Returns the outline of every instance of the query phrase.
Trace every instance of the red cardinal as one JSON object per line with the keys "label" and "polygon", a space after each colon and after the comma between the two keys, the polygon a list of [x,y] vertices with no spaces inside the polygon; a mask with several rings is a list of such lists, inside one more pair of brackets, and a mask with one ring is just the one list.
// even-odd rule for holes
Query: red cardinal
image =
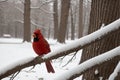
{"label": "red cardinal", "polygon": [[[51,51],[48,43],[44,38],[39,29],[36,29],[33,34],[34,40],[33,38],[33,43],[32,44],[33,48],[37,55],[42,56],[45,54],[49,53]],[[55,73],[55,72],[52,66],[50,61],[47,61],[45,62],[47,70],[50,74],[50,72]]]}

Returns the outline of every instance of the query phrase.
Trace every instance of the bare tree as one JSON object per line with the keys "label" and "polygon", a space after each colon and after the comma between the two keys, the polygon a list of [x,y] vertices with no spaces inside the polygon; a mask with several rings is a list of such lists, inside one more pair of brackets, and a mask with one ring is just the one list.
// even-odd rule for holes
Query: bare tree
{"label": "bare tree", "polygon": [[83,21],[83,26],[84,24],[83,31],[83,36],[87,35],[88,34],[89,24],[90,15],[91,7],[91,2],[88,1],[90,0],[88,0],[84,2],[83,9],[83,18],[84,16]]}
{"label": "bare tree", "polygon": [[25,0],[24,7],[24,36],[23,41],[27,41],[30,42],[31,40],[31,31],[30,22],[31,24],[30,19],[30,9],[31,11],[30,6],[30,0]]}
{"label": "bare tree", "polygon": [[78,38],[79,38],[83,36],[83,0],[79,0],[79,27],[78,31],[79,29]]}
{"label": "bare tree", "polygon": [[[92,0],[92,5],[91,9],[90,20],[89,33],[91,33],[98,29],[103,28],[101,27],[105,27],[102,25],[106,25],[119,18],[120,16],[120,9],[119,11],[120,4],[120,0]],[[100,55],[100,54],[112,49],[120,45],[120,31],[119,31],[117,32],[116,32],[112,34],[111,34],[104,39],[85,48],[84,48],[82,56],[82,58],[81,62],[82,62],[95,56]],[[116,65],[120,59],[120,57],[116,57],[118,58],[115,58],[97,67],[95,67],[86,72],[83,76],[83,80],[85,79],[86,80],[99,80],[102,76],[102,80],[107,80],[110,75],[113,71]],[[120,76],[117,76],[119,77],[114,80],[119,80],[120,78]],[[97,71],[99,73],[94,73]]]}
{"label": "bare tree", "polygon": [[54,11],[53,15],[54,19],[54,39],[57,39],[58,31],[58,1],[56,0],[54,0],[53,7],[53,11]]}
{"label": "bare tree", "polygon": [[58,42],[63,43],[65,43],[65,38],[67,27],[68,20],[69,12],[70,4],[70,0],[62,0],[61,5],[61,12],[60,25],[58,32]]}
{"label": "bare tree", "polygon": [[74,19],[72,11],[72,8],[70,13],[71,15],[71,40],[74,40],[75,38],[75,26]]}
{"label": "bare tree", "polygon": [[3,28],[5,27],[4,24],[4,20],[3,11],[2,7],[3,8],[1,4],[0,6],[0,37],[2,37],[3,33]]}

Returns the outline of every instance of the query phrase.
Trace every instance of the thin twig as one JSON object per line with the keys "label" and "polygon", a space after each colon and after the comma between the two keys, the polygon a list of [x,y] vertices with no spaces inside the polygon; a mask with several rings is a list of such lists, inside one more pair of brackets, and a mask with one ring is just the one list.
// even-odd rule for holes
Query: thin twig
{"label": "thin twig", "polygon": [[23,5],[24,3],[24,1],[22,0],[20,0]]}
{"label": "thin twig", "polygon": [[15,77],[19,74],[21,70],[19,71],[15,73],[14,73],[10,79],[10,80],[14,80]]}
{"label": "thin twig", "polygon": [[33,70],[34,69],[36,65],[34,65],[29,71]]}
{"label": "thin twig", "polygon": [[74,55],[72,57],[67,63],[62,66],[63,67],[64,67],[70,63],[76,55],[78,51],[76,51]]}

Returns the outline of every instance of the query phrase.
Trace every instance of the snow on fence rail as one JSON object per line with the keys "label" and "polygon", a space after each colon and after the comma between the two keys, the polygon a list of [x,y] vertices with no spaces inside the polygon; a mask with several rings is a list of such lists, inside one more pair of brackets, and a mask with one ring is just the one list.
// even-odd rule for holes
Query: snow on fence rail
{"label": "snow on fence rail", "polygon": [[73,52],[75,52],[91,44],[100,40],[104,38],[110,34],[111,34],[117,31],[120,31],[120,19],[119,19],[115,21],[101,29],[94,32],[86,36],[79,39],[80,40],[75,41],[72,43],[65,45],[65,46],[58,49],[54,51],[49,53],[49,54],[46,55],[41,58],[37,57],[32,60],[31,60],[26,63],[21,63],[20,65],[19,61],[17,65],[12,67],[12,68],[6,69],[5,68],[3,72],[2,70],[2,74],[0,69],[0,79],[4,78],[16,72],[21,70],[21,69],[31,66],[35,66],[33,65],[39,64],[48,60],[56,59],[57,58],[62,56],[67,55]]}

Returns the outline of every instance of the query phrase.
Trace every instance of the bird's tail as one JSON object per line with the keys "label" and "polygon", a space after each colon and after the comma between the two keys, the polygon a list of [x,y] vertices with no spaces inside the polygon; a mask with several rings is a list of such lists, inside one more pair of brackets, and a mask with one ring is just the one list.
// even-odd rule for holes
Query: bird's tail
{"label": "bird's tail", "polygon": [[51,73],[49,72],[55,73],[55,72],[52,65],[50,61],[46,61],[45,64],[48,72]]}

